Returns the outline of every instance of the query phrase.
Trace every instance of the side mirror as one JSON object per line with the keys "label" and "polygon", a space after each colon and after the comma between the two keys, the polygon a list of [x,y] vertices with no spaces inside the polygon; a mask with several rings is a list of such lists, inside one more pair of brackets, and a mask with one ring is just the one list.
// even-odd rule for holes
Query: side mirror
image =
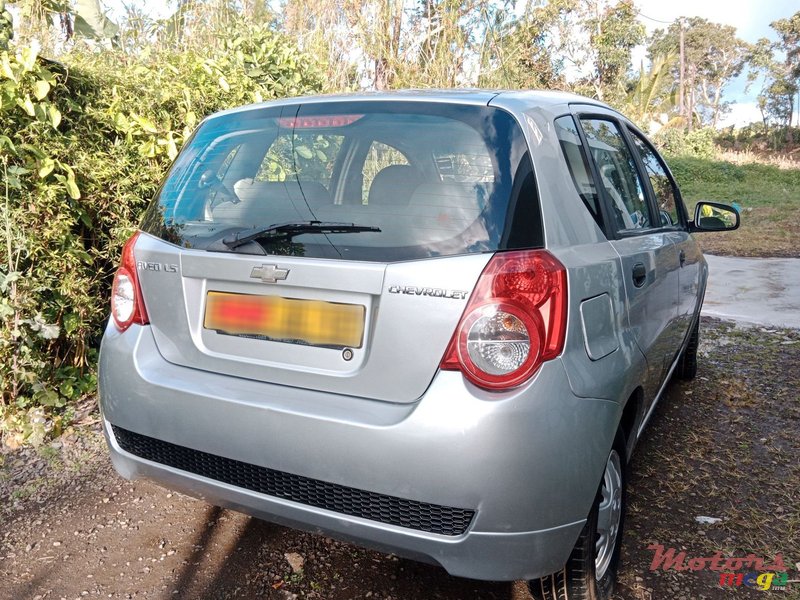
{"label": "side mirror", "polygon": [[740,216],[738,212],[734,207],[721,203],[701,201],[697,203],[694,216],[694,220],[690,225],[690,231],[695,232],[718,231],[731,231],[737,229],[740,224]]}

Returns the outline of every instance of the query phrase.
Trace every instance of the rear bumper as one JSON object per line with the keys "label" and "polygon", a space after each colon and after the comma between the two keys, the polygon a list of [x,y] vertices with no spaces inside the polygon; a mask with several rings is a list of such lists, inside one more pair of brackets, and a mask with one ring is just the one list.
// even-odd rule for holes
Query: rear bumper
{"label": "rear bumper", "polygon": [[[100,362],[100,391],[105,430],[115,468],[127,479],[146,478],[209,502],[300,529],[319,531],[364,545],[439,564],[453,575],[490,580],[530,579],[558,570],[567,559],[592,504],[621,411],[617,403],[573,397],[560,361],[547,362],[529,386],[501,395],[488,395],[465,384],[459,373],[440,372],[423,398],[408,406],[285,387],[209,373],[170,364],[160,356],[148,327],[134,326],[122,335],[111,328],[104,338]],[[188,449],[266,469],[410,501],[472,510],[475,514],[463,534],[445,535],[356,516],[267,494],[179,468],[126,451],[110,425]]]}

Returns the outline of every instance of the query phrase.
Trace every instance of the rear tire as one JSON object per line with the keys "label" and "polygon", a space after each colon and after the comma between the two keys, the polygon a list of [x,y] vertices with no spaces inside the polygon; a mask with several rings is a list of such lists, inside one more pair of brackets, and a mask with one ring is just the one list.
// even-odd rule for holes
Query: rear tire
{"label": "rear tire", "polygon": [[699,327],[699,318],[692,330],[688,343],[680,359],[676,370],[676,374],[679,379],[686,380],[691,380],[695,378],[698,366]]}
{"label": "rear tire", "polygon": [[625,504],[625,475],[621,455],[615,447],[610,453],[600,488],[585,525],[563,569],[550,575],[528,582],[530,593],[535,600],[607,600],[611,598],[615,585],[620,551]]}

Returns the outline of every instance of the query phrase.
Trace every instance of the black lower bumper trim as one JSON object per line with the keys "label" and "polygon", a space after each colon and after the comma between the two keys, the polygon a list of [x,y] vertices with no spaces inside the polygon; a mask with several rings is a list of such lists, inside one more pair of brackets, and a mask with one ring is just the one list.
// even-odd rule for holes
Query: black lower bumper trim
{"label": "black lower bumper trim", "polygon": [[112,425],[112,429],[118,444],[124,451],[150,461],[256,492],[331,511],[384,523],[447,536],[461,535],[466,531],[474,516],[475,511],[420,502],[358,489],[254,465],[181,446],[132,432]]}

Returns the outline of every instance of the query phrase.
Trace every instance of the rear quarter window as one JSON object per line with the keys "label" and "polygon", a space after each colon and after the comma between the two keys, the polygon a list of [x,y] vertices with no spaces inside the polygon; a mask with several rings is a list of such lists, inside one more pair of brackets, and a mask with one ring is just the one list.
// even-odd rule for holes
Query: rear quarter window
{"label": "rear quarter window", "polygon": [[555,127],[557,136],[574,185],[585,206],[601,229],[603,225],[597,189],[589,167],[584,146],[580,138],[574,119],[569,114],[555,119]]}

